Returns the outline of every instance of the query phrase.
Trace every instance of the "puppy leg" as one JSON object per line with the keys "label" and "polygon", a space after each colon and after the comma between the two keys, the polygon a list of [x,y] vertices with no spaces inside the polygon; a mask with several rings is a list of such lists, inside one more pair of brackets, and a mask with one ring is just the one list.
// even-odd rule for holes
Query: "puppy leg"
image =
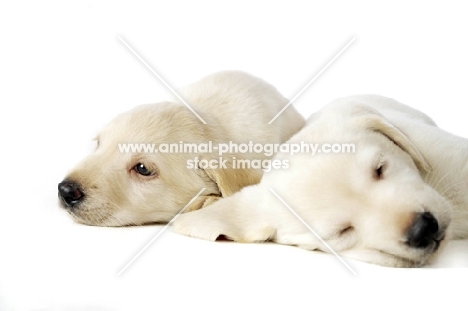
{"label": "puppy leg", "polygon": [[261,200],[254,202],[250,201],[252,197],[258,199],[258,195],[253,195],[256,190],[254,185],[230,197],[222,199],[202,209],[181,215],[173,223],[176,232],[193,237],[207,240],[214,241],[220,236],[224,236],[232,240],[240,242],[258,242],[275,239],[276,229],[268,219],[267,215],[265,215],[256,207],[261,206]]}

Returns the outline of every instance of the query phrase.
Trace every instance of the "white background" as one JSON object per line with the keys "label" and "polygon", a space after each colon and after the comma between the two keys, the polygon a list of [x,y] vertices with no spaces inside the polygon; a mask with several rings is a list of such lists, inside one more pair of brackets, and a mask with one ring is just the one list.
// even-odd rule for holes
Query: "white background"
{"label": "white background", "polygon": [[[122,35],[175,89],[218,70],[231,69],[243,70],[263,78],[277,87],[287,97],[292,99],[353,36],[356,41],[295,102],[295,107],[306,116],[333,98],[362,93],[375,93],[391,97],[426,112],[443,128],[457,135],[468,137],[468,126],[465,121],[468,102],[468,28],[467,9],[460,3],[445,1],[439,3],[394,1],[379,5],[374,1],[345,2],[257,1],[214,2],[155,1],[148,3],[133,1],[75,1],[39,2],[5,1],[0,4],[0,133],[1,137],[0,210],[0,310],[163,310],[176,308],[235,309],[287,309],[322,310],[326,308],[351,308],[406,309],[427,305],[435,309],[465,309],[466,303],[458,303],[466,294],[466,268],[408,270],[388,269],[352,262],[359,273],[354,278],[333,257],[278,245],[238,245],[198,241],[167,232],[121,278],[114,275],[157,231],[160,227],[104,229],[76,225],[57,207],[56,185],[73,165],[89,151],[89,142],[101,126],[118,113],[140,104],[157,102],[170,97],[169,91],[117,40]],[[459,266],[466,266],[468,258],[458,258]]]}

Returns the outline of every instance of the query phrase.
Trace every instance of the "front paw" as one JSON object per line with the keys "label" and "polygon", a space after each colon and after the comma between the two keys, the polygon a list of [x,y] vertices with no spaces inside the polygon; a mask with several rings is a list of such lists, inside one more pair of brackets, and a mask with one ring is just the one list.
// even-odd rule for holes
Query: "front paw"
{"label": "front paw", "polygon": [[180,234],[192,237],[211,241],[215,241],[221,234],[219,229],[219,225],[213,222],[203,218],[198,215],[200,211],[195,211],[180,215],[173,223],[173,227],[175,231]]}

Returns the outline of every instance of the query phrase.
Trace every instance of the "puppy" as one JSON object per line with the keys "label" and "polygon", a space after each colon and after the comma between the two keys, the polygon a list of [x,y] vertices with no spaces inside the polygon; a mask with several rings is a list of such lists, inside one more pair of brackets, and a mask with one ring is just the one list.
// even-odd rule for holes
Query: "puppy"
{"label": "puppy", "polygon": [[[263,173],[260,167],[247,167],[238,169],[229,164],[238,159],[259,160],[270,159],[272,155],[236,152],[225,154],[217,166],[218,153],[200,150],[171,153],[141,151],[123,152],[119,148],[124,144],[145,144],[158,146],[185,143],[198,145],[211,143],[215,146],[221,143],[233,142],[238,144],[251,142],[260,144],[285,142],[305,125],[305,119],[290,106],[271,124],[267,123],[287,105],[288,101],[273,87],[260,79],[241,72],[227,71],[211,75],[181,90],[180,95],[207,124],[203,124],[183,103],[167,102],[139,106],[116,117],[97,136],[97,149],[74,168],[57,187],[61,206],[78,222],[89,225],[110,226],[136,225],[158,222],[167,222],[183,209],[201,189],[206,188],[185,210],[190,211],[206,206],[222,197],[229,196],[245,186],[258,183]],[[202,167],[194,161],[205,160],[211,164]]]}
{"label": "puppy", "polygon": [[[442,244],[448,239],[468,238],[468,140],[450,134],[438,128],[432,120],[422,113],[388,98],[368,95],[336,100],[317,113],[312,115],[304,129],[291,138],[287,144],[313,143],[322,144],[348,144],[355,147],[354,152],[334,153],[324,153],[328,148],[314,154],[304,153],[292,155],[278,152],[276,158],[289,160],[290,165],[288,170],[275,170],[265,174],[260,184],[245,188],[231,197],[221,200],[205,209],[180,216],[174,223],[176,232],[203,239],[214,240],[221,234],[232,240],[244,242],[273,241],[283,244],[295,245],[311,250],[330,251],[321,240],[310,232],[314,232],[335,251],[343,256],[381,265],[399,267],[417,267],[427,263],[438,254]],[[299,221],[298,217],[304,220],[312,230]],[[297,213],[297,218],[285,204]]]}

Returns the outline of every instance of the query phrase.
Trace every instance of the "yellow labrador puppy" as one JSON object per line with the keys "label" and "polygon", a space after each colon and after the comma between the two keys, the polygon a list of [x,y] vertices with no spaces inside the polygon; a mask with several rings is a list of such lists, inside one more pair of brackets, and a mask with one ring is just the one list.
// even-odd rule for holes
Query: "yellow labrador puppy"
{"label": "yellow labrador puppy", "polygon": [[[206,150],[209,143],[214,149],[221,143],[254,144],[280,143],[286,141],[303,127],[305,121],[301,115],[290,106],[271,124],[267,123],[289,103],[275,88],[260,79],[242,72],[228,71],[211,75],[181,90],[181,96],[207,124],[203,124],[183,103],[167,102],[139,106],[116,117],[97,136],[98,148],[74,168],[57,187],[61,204],[77,222],[91,225],[108,226],[136,225],[155,222],[167,222],[179,212],[201,189],[206,188],[200,196],[188,206],[187,211],[198,209],[211,203],[222,197],[228,196],[245,186],[258,183],[265,167],[253,166],[236,167],[232,163],[240,159],[260,161],[271,158],[272,154],[249,152],[243,153],[239,150],[228,152],[219,157],[215,149]],[[196,146],[200,149],[187,149],[163,153],[162,147],[182,145]],[[129,145],[138,146],[145,145],[147,149],[128,149]]]}
{"label": "yellow labrador puppy", "polygon": [[[260,184],[248,187],[228,198],[219,201],[205,209],[182,215],[174,222],[176,232],[213,241],[221,234],[236,241],[251,242],[270,240],[284,244],[296,245],[308,249],[329,252],[328,248],[305,227],[285,204],[295,211],[333,250],[344,256],[376,264],[399,267],[414,267],[423,265],[436,255],[441,246],[448,238],[468,238],[468,140],[450,134],[438,128],[432,120],[422,113],[388,98],[369,95],[352,97],[336,100],[317,113],[311,116],[306,127],[292,138],[287,144],[315,143],[329,148],[319,148],[315,155],[304,153],[292,155],[278,152],[276,158],[290,161],[289,170],[279,169],[265,174]],[[328,144],[345,144],[355,148],[344,153],[324,152],[331,151]]]}

